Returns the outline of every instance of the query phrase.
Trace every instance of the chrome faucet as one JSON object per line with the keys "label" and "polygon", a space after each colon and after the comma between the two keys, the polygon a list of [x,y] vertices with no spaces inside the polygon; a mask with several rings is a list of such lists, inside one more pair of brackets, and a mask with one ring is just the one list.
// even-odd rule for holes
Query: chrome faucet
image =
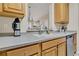
{"label": "chrome faucet", "polygon": [[41,24],[38,28],[39,32],[39,34],[42,34],[43,30],[42,32],[41,27],[42,26]]}
{"label": "chrome faucet", "polygon": [[45,28],[44,28],[46,33],[49,34],[49,31],[46,25]]}
{"label": "chrome faucet", "polygon": [[44,25],[44,31],[41,30],[42,27],[42,23],[39,27],[39,34],[43,34],[41,33],[46,32],[48,34],[49,34],[49,30],[46,25],[45,27]]}

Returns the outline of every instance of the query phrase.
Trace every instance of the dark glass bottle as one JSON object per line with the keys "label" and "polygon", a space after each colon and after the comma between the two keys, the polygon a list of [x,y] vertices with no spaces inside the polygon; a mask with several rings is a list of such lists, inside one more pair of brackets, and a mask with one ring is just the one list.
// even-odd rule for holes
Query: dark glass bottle
{"label": "dark glass bottle", "polygon": [[12,27],[14,31],[14,36],[20,36],[21,35],[20,30],[20,22],[19,18],[15,18],[14,22],[12,23]]}

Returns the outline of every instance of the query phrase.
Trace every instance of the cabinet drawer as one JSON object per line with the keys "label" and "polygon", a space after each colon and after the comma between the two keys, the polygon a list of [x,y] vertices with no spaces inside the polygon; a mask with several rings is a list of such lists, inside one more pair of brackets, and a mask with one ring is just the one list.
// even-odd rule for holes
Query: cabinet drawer
{"label": "cabinet drawer", "polygon": [[35,44],[37,45],[28,46],[30,47],[25,47],[25,55],[28,56],[38,53],[40,51],[40,47],[39,44]]}
{"label": "cabinet drawer", "polygon": [[51,41],[50,41],[42,43],[42,50],[44,50],[57,45],[57,40],[53,40]]}
{"label": "cabinet drawer", "polygon": [[62,43],[66,41],[66,40],[65,36],[64,38],[61,38],[57,40],[57,44],[58,44]]}
{"label": "cabinet drawer", "polygon": [[24,56],[24,48],[22,48],[13,50],[7,52],[7,56]]}
{"label": "cabinet drawer", "polygon": [[7,53],[4,52],[0,53],[0,56],[6,56],[6,54]]}
{"label": "cabinet drawer", "polygon": [[42,56],[57,56],[57,47],[52,47],[54,48],[51,48],[42,52]]}
{"label": "cabinet drawer", "polygon": [[33,55],[37,53],[38,53],[40,48],[39,49],[39,44],[35,44],[37,45],[34,45],[26,47],[13,50],[6,52],[7,54],[7,56],[24,56],[24,55],[28,56]]}

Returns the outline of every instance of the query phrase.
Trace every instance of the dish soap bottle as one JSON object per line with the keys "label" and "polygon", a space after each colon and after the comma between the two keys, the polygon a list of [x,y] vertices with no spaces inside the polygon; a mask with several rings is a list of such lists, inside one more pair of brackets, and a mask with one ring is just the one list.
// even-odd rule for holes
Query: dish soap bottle
{"label": "dish soap bottle", "polygon": [[14,22],[12,23],[12,27],[14,32],[14,36],[20,36],[21,35],[20,30],[20,22],[19,18],[15,18]]}

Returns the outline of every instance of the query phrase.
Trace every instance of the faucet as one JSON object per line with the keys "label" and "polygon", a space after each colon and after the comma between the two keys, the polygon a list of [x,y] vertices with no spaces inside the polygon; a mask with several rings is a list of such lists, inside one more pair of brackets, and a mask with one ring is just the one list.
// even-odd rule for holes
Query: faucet
{"label": "faucet", "polygon": [[46,25],[45,28],[44,28],[46,33],[49,34],[49,30]]}
{"label": "faucet", "polygon": [[[38,33],[41,34],[44,32],[47,32],[45,33],[49,34],[49,29],[47,28],[48,27],[42,24],[36,27],[38,29]],[[44,31],[41,30],[42,28],[43,25]]]}
{"label": "faucet", "polygon": [[[49,34],[49,30],[46,25],[45,27],[44,25],[44,32],[47,32],[45,33]],[[43,32],[41,29],[42,27],[42,23],[39,27],[39,34],[42,34]]]}
{"label": "faucet", "polygon": [[41,24],[38,28],[39,32],[39,34],[42,34],[43,31],[41,29],[42,25]]}

